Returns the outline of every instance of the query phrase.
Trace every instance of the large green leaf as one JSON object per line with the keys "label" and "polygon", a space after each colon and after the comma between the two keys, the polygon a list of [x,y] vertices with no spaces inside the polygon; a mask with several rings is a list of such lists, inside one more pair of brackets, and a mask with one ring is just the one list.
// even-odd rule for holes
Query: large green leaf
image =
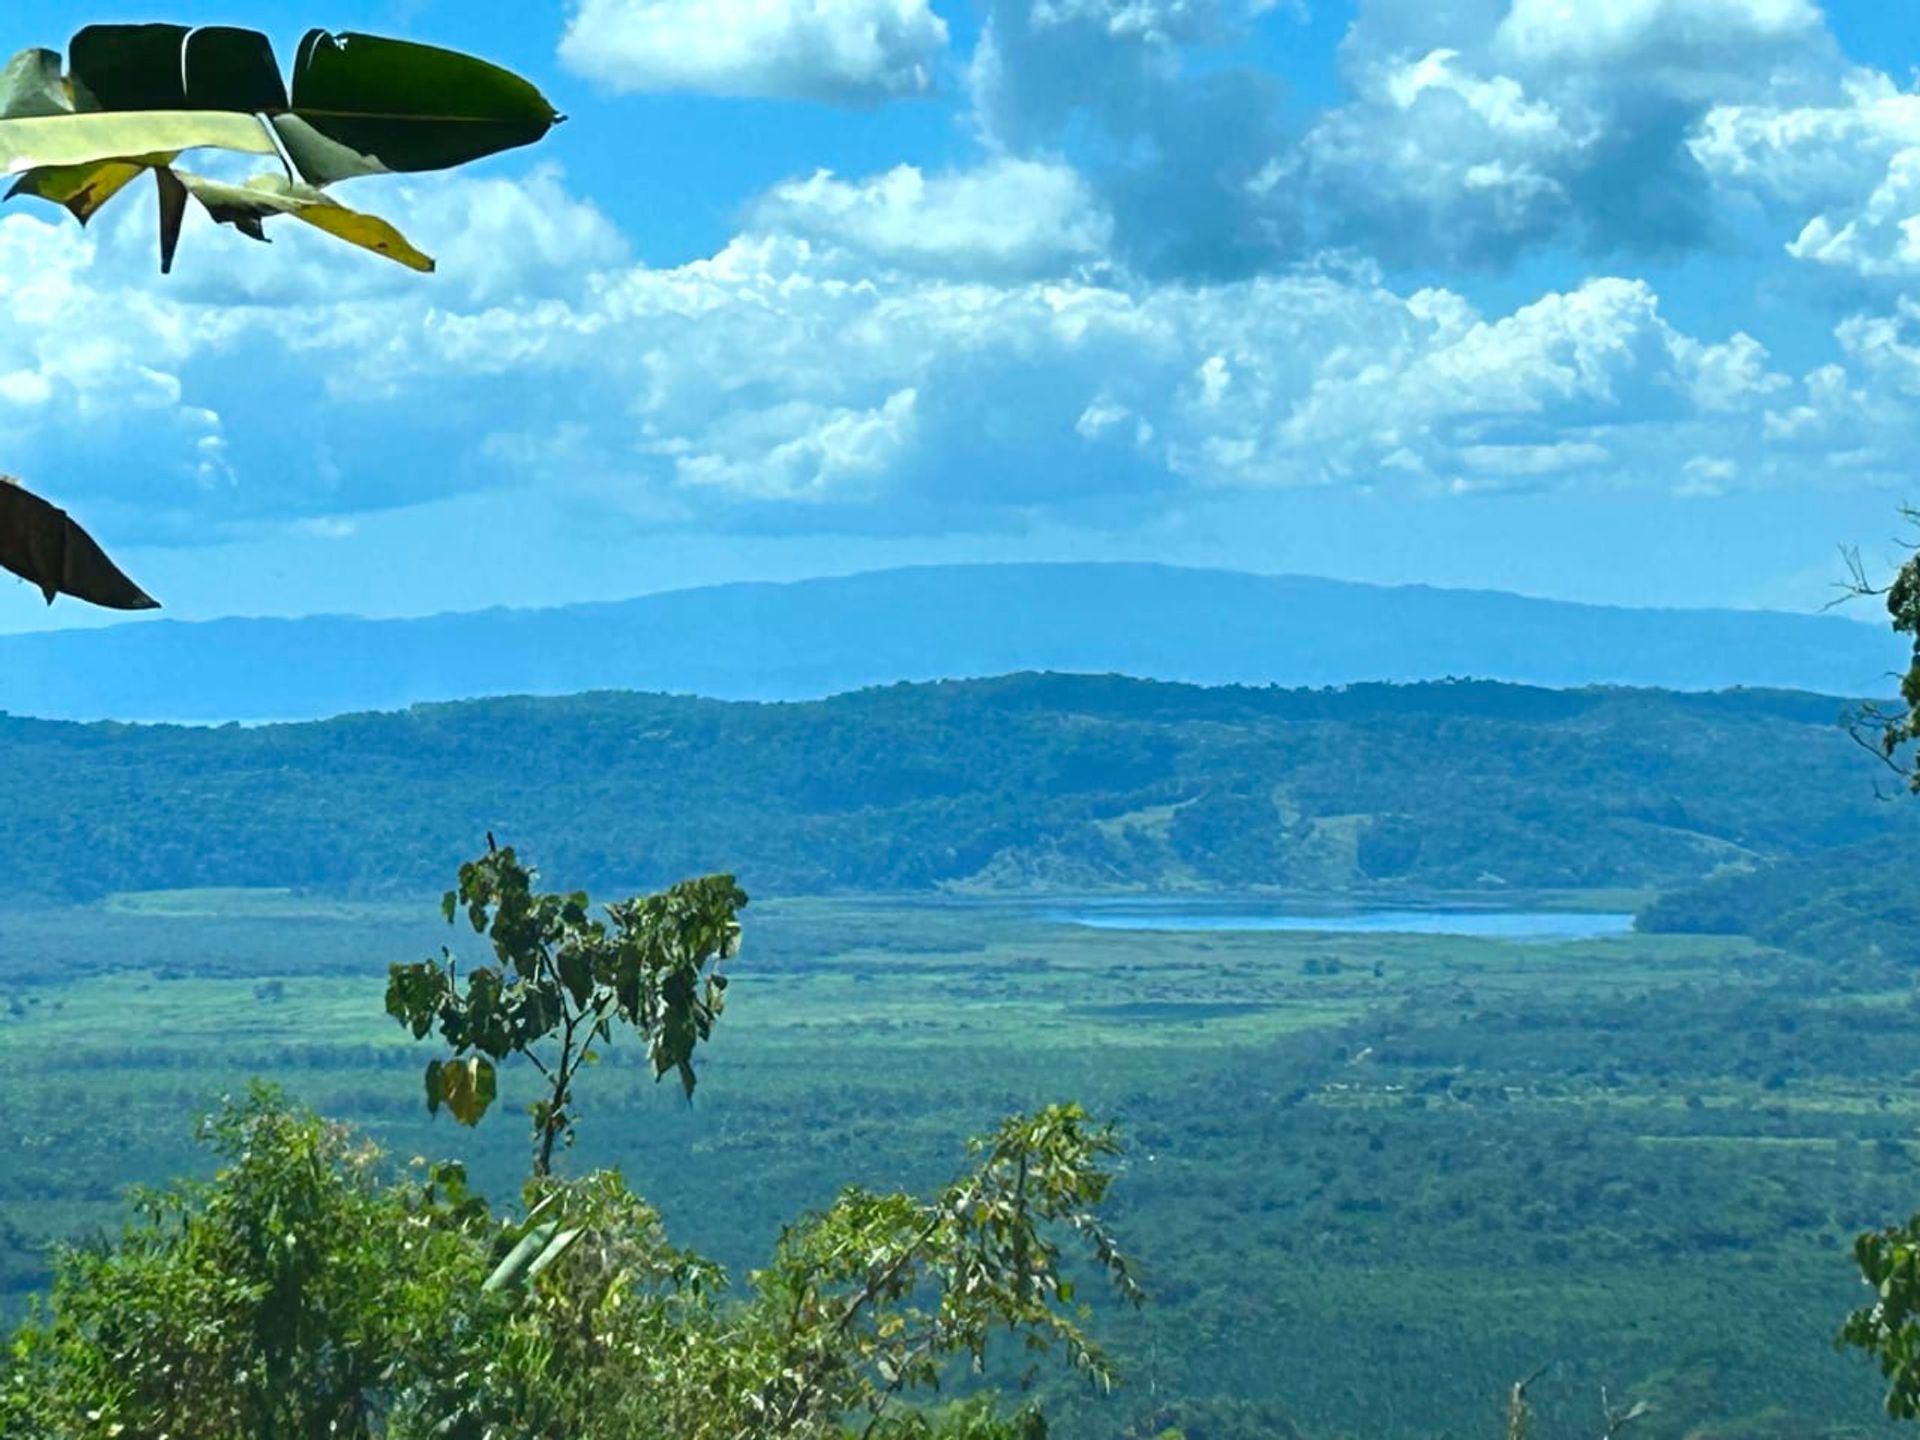
{"label": "large green leaf", "polygon": [[60,592],[106,608],[133,610],[157,608],[157,603],[111,562],[99,546],[67,513],[6,477],[0,475],[0,565],[38,586],[50,604]]}
{"label": "large green leaf", "polygon": [[260,32],[224,26],[191,27],[167,24],[111,24],[88,26],[77,32],[69,42],[69,71],[79,109],[115,111],[213,110],[248,113],[277,111],[286,108],[287,94],[269,39]]}
{"label": "large green leaf", "polygon": [[316,28],[303,38],[294,66],[290,113],[274,115],[274,124],[291,159],[309,184],[322,185],[359,175],[447,169],[507,149],[538,142],[561,117],[533,84],[505,69],[464,54],[427,45],[350,32],[336,35]]}
{"label": "large green leaf", "polygon": [[[219,220],[262,240],[264,219],[283,213],[417,270],[432,270],[432,262],[389,223],[326,199],[319,187],[353,176],[447,168],[540,139],[561,118],[534,85],[500,66],[438,47],[362,34],[313,30],[302,39],[289,90],[264,33],[235,27],[113,23],[84,27],[70,41],[67,76],[51,50],[25,50],[0,73],[0,172],[18,177],[7,196],[27,194],[61,204],[84,223],[144,170],[153,169],[159,186],[162,270],[169,270],[179,234],[185,186]],[[180,152],[206,148],[274,156],[290,166],[286,180],[257,179],[236,187],[170,171]]]}
{"label": "large green leaf", "polygon": [[254,115],[213,111],[175,111],[106,112],[0,119],[0,173],[13,175],[44,166],[73,166],[202,148],[213,148],[272,156],[279,152],[266,125]]}

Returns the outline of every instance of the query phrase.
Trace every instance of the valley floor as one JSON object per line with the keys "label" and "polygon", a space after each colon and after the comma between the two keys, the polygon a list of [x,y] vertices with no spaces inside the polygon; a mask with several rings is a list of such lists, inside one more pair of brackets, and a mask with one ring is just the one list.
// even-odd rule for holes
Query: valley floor
{"label": "valley floor", "polygon": [[[1636,1434],[1659,1437],[1846,1436],[1879,1429],[1876,1376],[1829,1341],[1860,1290],[1848,1255],[1852,1236],[1920,1204],[1913,1047],[1915,991],[1904,973],[1818,966],[1735,939],[1630,935],[1569,941],[1360,934],[1133,931],[1062,925],[1043,903],[816,900],[756,904],[696,1102],[688,1107],[618,1047],[586,1082],[578,1166],[616,1164],[661,1208],[674,1235],[745,1273],[798,1208],[825,1203],[840,1183],[930,1186],[960,1162],[962,1140],[1010,1110],[1068,1097],[1119,1123],[1130,1146],[1113,1223],[1145,1267],[1150,1306],[1102,1319],[1131,1383],[1105,1400],[1040,1374],[1065,1407],[1067,1435],[1106,1436],[1179,1422],[1192,1440],[1291,1433],[1383,1439],[1497,1435],[1507,1385],[1542,1365],[1536,1435],[1593,1434],[1603,1386],[1658,1407]],[[256,1075],[363,1129],[397,1157],[460,1155],[497,1197],[509,1195],[526,1153],[519,1113],[503,1104],[476,1133],[426,1119],[417,1078],[427,1056],[381,1014],[385,967],[448,942],[431,905],[345,905],[259,892],[194,892],[0,916],[0,1285],[12,1314],[44,1279],[43,1243],[117,1223],[126,1186],[202,1168],[190,1117]]]}

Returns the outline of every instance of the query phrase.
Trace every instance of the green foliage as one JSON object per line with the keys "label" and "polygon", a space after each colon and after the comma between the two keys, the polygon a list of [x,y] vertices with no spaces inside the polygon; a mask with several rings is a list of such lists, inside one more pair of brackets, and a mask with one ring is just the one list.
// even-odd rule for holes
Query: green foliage
{"label": "green foliage", "polygon": [[989,1336],[1000,1327],[1023,1333],[1030,1349],[1061,1345],[1073,1367],[1105,1386],[1112,1378],[1108,1363],[1079,1326],[1059,1246],[1045,1232],[1049,1224],[1076,1231],[1124,1299],[1141,1299],[1130,1268],[1096,1215],[1112,1179],[1102,1162],[1120,1153],[1109,1131],[1092,1127],[1077,1106],[1065,1106],[1007,1120],[993,1138],[975,1142],[976,1168],[929,1201],[849,1189],[832,1209],[783,1234],[772,1265],[756,1277],[761,1316],[776,1326],[765,1338],[775,1365],[747,1403],[754,1433],[789,1434],[810,1416],[862,1412],[879,1418],[902,1390],[936,1388],[950,1358],[964,1356],[978,1373],[984,1367]]}
{"label": "green foliage", "polygon": [[14,1335],[0,1364],[0,1433],[26,1440],[165,1435],[187,1440],[249,1440],[266,1435],[498,1440],[589,1435],[615,1440],[840,1437],[845,1427],[892,1440],[1041,1440],[1047,1428],[1034,1411],[1003,1417],[985,1397],[929,1414],[903,1400],[938,1387],[953,1357],[983,1360],[990,1332],[1004,1330],[1035,1348],[1059,1343],[1080,1369],[1103,1376],[1104,1362],[1078,1326],[1056,1234],[1078,1234],[1124,1294],[1133,1295],[1130,1273],[1094,1213],[1108,1187],[1113,1140],[1069,1106],[1011,1120],[978,1146],[974,1165],[931,1200],[854,1191],[794,1227],[748,1297],[729,1300],[718,1268],[667,1243],[657,1215],[610,1172],[529,1186],[532,1210],[523,1222],[498,1221],[453,1164],[392,1178],[369,1145],[262,1090],[214,1119],[208,1132],[224,1164],[212,1182],[152,1195],[119,1243],[63,1251],[50,1302]]}
{"label": "green foliage", "polygon": [[1850,1314],[1836,1343],[1862,1350],[1877,1362],[1887,1383],[1884,1404],[1888,1415],[1896,1419],[1920,1419],[1920,1214],[1905,1223],[1860,1235],[1853,1250],[1864,1281],[1875,1293],[1874,1301]]}
{"label": "green foliage", "polygon": [[462,1125],[477,1125],[496,1097],[495,1062],[516,1054],[527,1058],[547,1082],[549,1093],[532,1107],[537,1175],[549,1172],[555,1139],[574,1140],[576,1079],[623,1026],[642,1037],[656,1079],[676,1072],[689,1099],[696,1087],[693,1053],[710,1035],[724,1006],[727,980],[716,967],[739,953],[738,912],[748,901],[729,874],[682,882],[661,893],[608,905],[606,922],[592,917],[586,893],[535,893],[533,873],[509,846],[462,865],[457,888],[443,897],[442,912],[449,925],[463,913],[475,934],[487,936],[497,964],[470,968],[462,981],[455,956],[444,948],[440,959],[391,966],[385,1010],[420,1040],[436,1027],[452,1055],[428,1063],[423,1080],[429,1111],[445,1106]]}
{"label": "green foliage", "polygon": [[[616,1045],[583,1084],[590,1113],[561,1174],[619,1166],[685,1244],[742,1276],[765,1265],[796,1211],[828,1208],[843,1185],[937,1195],[953,1139],[1065,1095],[1122,1124],[1130,1143],[1108,1218],[1142,1259],[1151,1305],[1098,1308],[1092,1326],[1126,1381],[1105,1397],[1049,1364],[1023,1393],[1017,1343],[990,1361],[986,1384],[1042,1405],[1058,1440],[1150,1440],[1172,1425],[1194,1440],[1428,1440],[1498,1436],[1509,1384],[1546,1358],[1559,1362],[1534,1396],[1533,1440],[1592,1440],[1601,1384],[1659,1407],[1627,1440],[1862,1440],[1883,1423],[1869,1368],[1829,1340],[1862,1291],[1844,1256],[1856,1233],[1913,1208],[1919,1118],[1911,973],[1893,966],[1818,964],[1733,939],[1631,935],[1567,944],[1421,936],[1121,932],[1058,924],[1050,904],[921,898],[770,901],[756,894],[749,916],[753,983],[740,971],[694,1108],[654,1080],[639,1044]],[[140,897],[98,908],[0,913],[0,1053],[12,1140],[0,1162],[0,1305],[12,1319],[48,1280],[41,1244],[119,1224],[121,1184],[200,1170],[179,1115],[264,1073],[320,1111],[363,1127],[396,1155],[457,1153],[489,1196],[514,1197],[528,1166],[521,1106],[539,1093],[532,1067],[502,1065],[497,1120],[466,1132],[429,1119],[418,1090],[425,1052],[380,1011],[386,968],[367,974],[367,956],[425,955],[449,935],[431,904],[232,894]],[[475,963],[494,961],[463,919],[451,941]],[[255,986],[283,978],[283,1002],[258,1005]],[[1340,959],[1339,974],[1304,974],[1311,957]]]}
{"label": "green foliage", "polygon": [[[1841,702],[1812,696],[1539,691],[1500,685],[1361,686],[1338,692],[1217,689],[1063,675],[883,689],[803,704],[759,705],[628,694],[481,701],[297,725],[220,728],[89,726],[0,718],[0,798],[15,892],[82,896],[207,885],[293,886],[374,897],[436,893],[480,832],[505,826],[569,884],[620,895],[727,868],[755,895],[843,891],[1173,889],[1252,886],[1355,891],[1669,885],[1695,880],[1730,860],[1804,854],[1826,845],[1914,836],[1920,812],[1881,804],[1840,722]],[[1406,754],[1421,755],[1420,783],[1407,783]]]}
{"label": "green foliage", "polygon": [[1920,967],[1920,876],[1907,867],[1887,864],[1884,846],[1845,846],[1804,858],[1737,869],[1660,896],[1637,916],[1636,927],[1650,934],[1736,934],[1835,965],[1887,962],[1906,967]]}

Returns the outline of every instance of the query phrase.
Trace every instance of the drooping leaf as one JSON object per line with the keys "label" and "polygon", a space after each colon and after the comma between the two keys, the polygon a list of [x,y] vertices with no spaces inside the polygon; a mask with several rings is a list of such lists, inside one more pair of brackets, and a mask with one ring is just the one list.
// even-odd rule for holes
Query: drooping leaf
{"label": "drooping leaf", "polygon": [[168,166],[157,166],[153,170],[158,195],[160,267],[163,276],[171,271],[187,206],[188,189],[179,176]]}
{"label": "drooping leaf", "polygon": [[435,268],[433,259],[416,249],[395,227],[381,218],[345,207],[316,187],[288,181],[277,175],[261,175],[238,187],[180,171],[180,179],[217,222],[230,224],[257,239],[265,239],[260,223],[270,215],[288,215],[357,246],[426,274]]}
{"label": "drooping leaf", "polygon": [[489,1108],[496,1095],[496,1071],[491,1061],[483,1057],[470,1057],[443,1063],[441,1074],[441,1098],[455,1118],[462,1124],[470,1127],[476,1125]]}
{"label": "drooping leaf", "polygon": [[534,85],[508,70],[465,54],[427,45],[356,33],[333,34],[317,29],[304,36],[294,64],[290,113],[274,116],[274,125],[297,169],[308,183],[321,186],[358,175],[447,169],[497,152],[537,142],[561,118]]}
{"label": "drooping leaf", "polygon": [[23,118],[61,115],[72,111],[73,106],[57,52],[35,48],[19,52],[0,72],[0,118]]}
{"label": "drooping leaf", "polygon": [[[388,222],[327,200],[318,187],[352,176],[446,168],[540,139],[561,118],[532,84],[502,67],[447,49],[356,33],[311,32],[302,40],[289,90],[264,33],[235,27],[112,23],[84,27],[70,41],[67,77],[53,51],[25,51],[0,74],[0,173],[19,177],[11,191],[62,203],[84,223],[141,171],[171,166],[181,152],[210,148],[281,158],[290,174],[231,187],[181,176],[219,220],[263,241],[265,218],[283,213],[416,270],[431,271],[433,263]],[[162,257],[171,257],[178,240],[179,188],[160,178]]]}
{"label": "drooping leaf", "polygon": [[175,157],[171,153],[135,159],[103,161],[80,165],[36,168],[19,175],[5,198],[28,195],[62,205],[83,225],[123,188],[151,166],[170,164]]}
{"label": "drooping leaf", "polygon": [[424,1075],[424,1086],[427,1103],[430,1115],[437,1115],[443,1097],[443,1077],[444,1065],[442,1061],[436,1059],[427,1065]]}
{"label": "drooping leaf", "polygon": [[6,477],[0,475],[0,565],[38,586],[50,604],[60,592],[107,608],[131,610],[158,608],[158,604],[108,559],[97,543],[65,512]]}

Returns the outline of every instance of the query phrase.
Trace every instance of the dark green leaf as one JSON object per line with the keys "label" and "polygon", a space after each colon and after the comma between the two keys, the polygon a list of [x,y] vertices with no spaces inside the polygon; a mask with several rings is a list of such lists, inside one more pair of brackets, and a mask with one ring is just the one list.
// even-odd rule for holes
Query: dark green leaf
{"label": "dark green leaf", "polygon": [[290,157],[309,184],[322,185],[359,175],[443,169],[540,140],[560,117],[532,84],[502,67],[451,50],[357,33],[334,34],[314,29],[303,39],[294,65],[290,112],[273,120]]}
{"label": "dark green leaf", "polygon": [[181,47],[191,27],[172,24],[106,24],[86,26],[69,41],[69,73],[75,87],[77,108],[117,111],[164,111],[189,109]]}
{"label": "dark green leaf", "polygon": [[96,543],[67,513],[25,489],[9,477],[0,476],[0,565],[38,586],[50,604],[60,592],[109,609],[132,610],[157,608],[158,604],[112,563]]}
{"label": "dark green leaf", "polygon": [[153,169],[159,200],[159,224],[160,268],[163,275],[171,271],[185,214],[188,195],[187,188],[168,166],[160,166]]}

